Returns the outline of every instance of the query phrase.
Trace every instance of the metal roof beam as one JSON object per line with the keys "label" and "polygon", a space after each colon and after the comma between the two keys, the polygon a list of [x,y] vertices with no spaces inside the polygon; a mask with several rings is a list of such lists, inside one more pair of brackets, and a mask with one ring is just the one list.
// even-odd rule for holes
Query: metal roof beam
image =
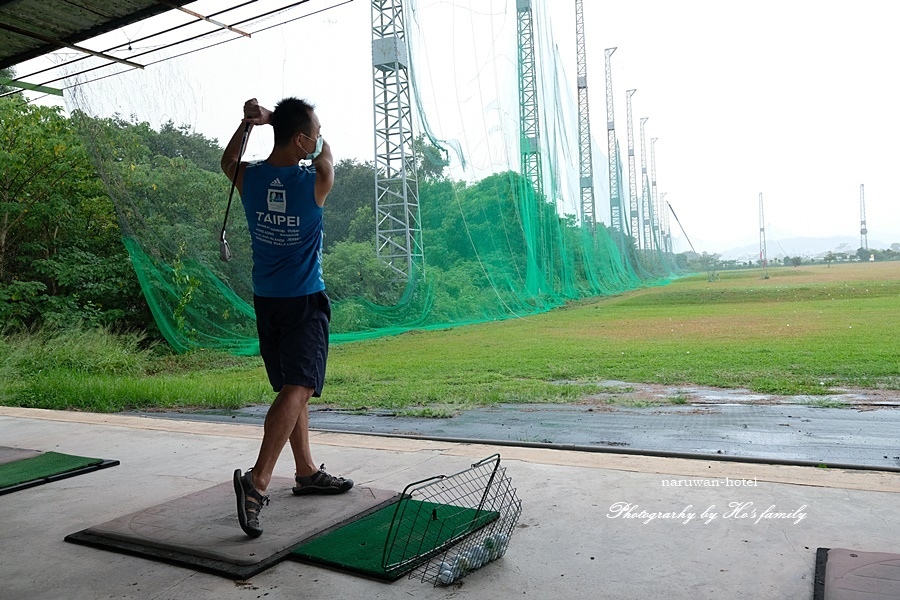
{"label": "metal roof beam", "polygon": [[250,34],[232,27],[224,23],[215,20],[211,18],[164,0],[158,0],[158,3],[166,5],[192,16],[196,18],[210,23],[220,28],[228,30],[248,38],[252,36]]}
{"label": "metal roof beam", "polygon": [[41,85],[33,84],[5,77],[0,77],[0,86],[4,85],[6,86],[29,90],[59,96],[63,96],[63,91],[60,89],[47,87]]}

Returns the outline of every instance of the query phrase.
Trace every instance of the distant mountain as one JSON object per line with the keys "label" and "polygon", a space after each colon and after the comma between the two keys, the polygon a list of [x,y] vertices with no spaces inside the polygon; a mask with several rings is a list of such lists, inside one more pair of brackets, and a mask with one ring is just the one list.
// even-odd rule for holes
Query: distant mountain
{"label": "distant mountain", "polygon": [[[767,252],[770,259],[792,256],[814,257],[825,254],[829,251],[855,253],[859,247],[860,242],[859,237],[843,236],[834,236],[821,238],[799,237],[783,239],[767,239]],[[748,260],[756,260],[759,255],[759,243],[732,248],[721,252],[721,257],[725,259]],[[900,242],[900,235],[882,234],[869,235],[868,244],[869,248],[876,249],[887,249],[894,243]],[[883,239],[891,241],[881,241]]]}

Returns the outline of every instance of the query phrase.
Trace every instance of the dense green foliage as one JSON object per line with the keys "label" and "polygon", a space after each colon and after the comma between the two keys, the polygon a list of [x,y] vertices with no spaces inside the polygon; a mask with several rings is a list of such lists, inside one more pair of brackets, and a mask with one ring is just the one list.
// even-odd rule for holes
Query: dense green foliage
{"label": "dense green foliage", "polygon": [[[122,238],[133,235],[136,227],[175,258],[172,269],[182,269],[183,299],[198,305],[199,292],[192,299],[188,292],[195,283],[184,264],[217,265],[218,247],[212,234],[220,228],[229,183],[220,170],[221,149],[216,141],[169,121],[156,130],[147,123],[115,118],[97,119],[78,112],[66,118],[59,109],[32,105],[17,95],[0,100],[0,329],[8,333],[32,327],[111,326],[119,330],[144,330],[154,339],[158,334]],[[343,160],[336,167],[337,183],[328,203],[326,248],[335,255],[325,259],[335,273],[328,283],[338,297],[364,295],[376,302],[390,302],[397,296],[386,276],[370,277],[384,269],[374,255],[374,215],[370,200],[375,177],[371,166]],[[244,297],[249,297],[250,250],[239,202],[229,222],[230,242],[237,252],[229,271],[219,271],[215,274]],[[360,283],[359,271],[368,274]],[[207,242],[186,246],[199,239]]]}
{"label": "dense green foliage", "polygon": [[62,326],[80,322],[88,326],[114,323],[137,326],[147,324],[147,316],[128,257],[120,242],[120,233],[113,207],[78,135],[69,121],[55,109],[28,104],[16,95],[0,100],[0,322],[5,331],[39,324]]}

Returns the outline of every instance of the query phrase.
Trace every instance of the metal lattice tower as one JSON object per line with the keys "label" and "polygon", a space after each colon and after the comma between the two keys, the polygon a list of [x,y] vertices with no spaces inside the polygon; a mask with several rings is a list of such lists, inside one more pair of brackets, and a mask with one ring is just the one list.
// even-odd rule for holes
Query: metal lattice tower
{"label": "metal lattice tower", "polygon": [[405,32],[403,0],[372,0],[372,46],[374,91],[376,244],[378,257],[395,270],[400,277],[409,278],[415,268],[421,268],[424,262],[419,215],[418,189],[414,155],[408,53]]}
{"label": "metal lattice tower", "polygon": [[575,0],[576,8],[576,36],[578,103],[579,107],[579,142],[581,205],[582,224],[589,224],[592,233],[595,229],[597,220],[593,180],[593,166],[591,140],[587,76],[587,67],[583,5],[582,0]]}
{"label": "metal lattice tower", "polygon": [[642,176],[642,191],[641,195],[643,230],[642,248],[647,251],[654,250],[652,227],[652,209],[650,199],[650,190],[647,167],[647,153],[646,148],[645,125],[649,118],[644,116],[640,121],[641,164]]}
{"label": "metal lattice tower", "polygon": [[866,216],[864,194],[864,184],[860,184],[860,217],[861,221],[860,228],[860,247],[867,251],[868,249]]}
{"label": "metal lattice tower", "polygon": [[659,138],[651,138],[651,164],[650,171],[653,214],[652,212],[651,217],[653,228],[653,238],[657,248],[665,252],[667,251],[662,234],[661,227],[662,211],[658,194],[656,175],[655,143]]}
{"label": "metal lattice tower", "polygon": [[667,210],[667,203],[665,199],[667,192],[662,192],[660,195],[660,215],[663,232],[663,247],[666,253],[672,253],[674,252],[671,234],[669,215],[669,210]]}
{"label": "metal lattice tower", "polygon": [[764,208],[763,201],[763,194],[759,193],[759,216],[760,238],[760,263],[764,270],[764,279],[769,279],[767,254],[765,230]]}
{"label": "metal lattice tower", "polygon": [[537,92],[537,78],[534,41],[534,33],[532,9],[532,0],[516,0],[517,10],[519,66],[519,95],[521,139],[520,144],[522,174],[531,182],[538,196],[543,197],[543,185],[540,150],[540,128]]}
{"label": "metal lattice tower", "polygon": [[620,187],[618,167],[618,145],[615,132],[612,77],[611,57],[617,48],[613,47],[605,49],[606,110],[608,141],[608,167],[610,210],[610,226],[621,233],[624,229],[622,219],[622,200],[620,196]]}
{"label": "metal lattice tower", "polygon": [[640,217],[637,192],[636,187],[636,172],[634,152],[634,141],[631,97],[636,91],[636,89],[626,90],[626,102],[628,153],[629,183],[630,195],[630,222],[629,233],[638,247],[640,247]]}

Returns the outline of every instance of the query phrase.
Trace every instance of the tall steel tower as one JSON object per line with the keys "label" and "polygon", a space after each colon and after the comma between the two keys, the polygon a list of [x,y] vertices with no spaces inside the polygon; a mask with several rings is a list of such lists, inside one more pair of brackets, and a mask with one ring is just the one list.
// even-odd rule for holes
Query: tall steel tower
{"label": "tall steel tower", "polygon": [[622,199],[620,194],[618,145],[615,132],[612,79],[611,57],[617,48],[613,47],[605,49],[606,110],[608,141],[608,168],[610,207],[610,215],[611,227],[618,231],[623,233]]}
{"label": "tall steel tower", "polygon": [[638,247],[640,247],[640,217],[637,192],[636,189],[636,172],[634,152],[634,141],[631,97],[636,91],[636,89],[626,90],[627,124],[628,155],[630,200],[630,225],[629,232]]}
{"label": "tall steel tower", "polygon": [[655,144],[658,138],[651,138],[651,164],[650,171],[652,198],[652,205],[653,211],[651,218],[653,229],[653,238],[657,248],[665,252],[667,251],[662,234],[661,227],[661,222],[663,215],[658,194],[656,174]]}
{"label": "tall steel tower", "polygon": [[759,216],[760,238],[760,264],[764,270],[764,279],[769,279],[766,242],[763,198],[763,194],[759,193]]}
{"label": "tall steel tower", "polygon": [[864,194],[864,184],[860,184],[860,217],[861,221],[860,230],[860,247],[868,251],[866,216]]}
{"label": "tall steel tower", "polygon": [[400,277],[409,278],[416,268],[421,268],[424,262],[419,215],[418,187],[413,148],[412,114],[410,96],[409,64],[404,21],[403,0],[372,0],[371,4],[373,40],[372,44],[374,96],[376,245],[379,258],[390,266]]}
{"label": "tall steel tower", "polygon": [[593,180],[593,168],[588,94],[586,49],[583,7],[583,0],[575,0],[576,10],[577,83],[578,89],[579,119],[579,142],[581,202],[581,209],[582,223],[590,226],[592,233],[596,226],[596,211]]}
{"label": "tall steel tower", "polygon": [[659,215],[661,219],[663,234],[663,238],[664,242],[663,247],[665,252],[670,254],[674,252],[669,219],[669,210],[667,210],[667,203],[665,199],[667,192],[660,192],[660,211]]}
{"label": "tall steel tower", "polygon": [[543,197],[543,185],[540,150],[540,125],[538,108],[537,83],[532,6],[532,0],[516,0],[517,11],[519,67],[519,95],[521,139],[520,144],[522,174],[530,181],[539,197]]}
{"label": "tall steel tower", "polygon": [[644,116],[640,121],[641,164],[642,176],[642,192],[641,196],[643,228],[643,233],[642,248],[647,251],[651,251],[654,249],[652,233],[652,208],[650,202],[650,193],[647,166],[647,157],[645,131],[645,125],[649,118]]}
{"label": "tall steel tower", "polygon": [[[537,77],[534,29],[532,10],[532,0],[516,0],[517,12],[518,40],[520,134],[520,153],[522,174],[530,183],[539,199],[543,198],[543,186]],[[546,261],[549,255],[544,251],[539,255],[538,238],[542,247],[545,242],[544,236],[539,236],[538,230],[540,225],[533,218],[528,223],[524,223],[527,255],[526,286],[531,293],[539,294],[546,283],[538,260]]]}

